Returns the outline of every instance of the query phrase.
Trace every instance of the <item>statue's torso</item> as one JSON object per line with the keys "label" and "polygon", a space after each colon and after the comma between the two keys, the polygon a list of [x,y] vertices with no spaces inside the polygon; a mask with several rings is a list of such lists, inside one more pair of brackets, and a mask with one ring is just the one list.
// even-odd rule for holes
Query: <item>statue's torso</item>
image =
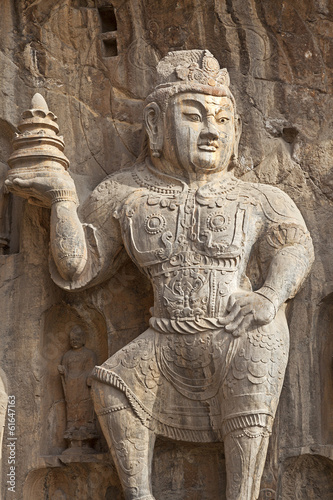
{"label": "statue's torso", "polygon": [[134,178],[141,188],[135,190],[127,197],[120,215],[123,239],[128,252],[139,268],[143,270],[152,281],[155,297],[154,316],[173,319],[197,319],[202,317],[217,318],[224,314],[230,294],[240,289],[250,290],[251,286],[244,274],[251,250],[258,237],[263,224],[258,204],[252,193],[246,192],[239,181],[234,178],[192,189],[187,186],[158,185],[157,179],[154,186],[144,185],[140,172]]}

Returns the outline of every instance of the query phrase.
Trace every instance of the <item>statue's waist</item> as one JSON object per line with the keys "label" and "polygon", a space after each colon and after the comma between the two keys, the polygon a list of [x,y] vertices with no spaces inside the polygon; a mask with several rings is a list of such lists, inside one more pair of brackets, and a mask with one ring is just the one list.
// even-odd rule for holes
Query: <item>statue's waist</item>
{"label": "statue's waist", "polygon": [[154,316],[150,318],[149,323],[150,325],[156,332],[164,334],[176,333],[184,335],[189,334],[201,333],[206,333],[210,331],[214,331],[221,330],[224,328],[220,323],[218,318],[200,317],[202,318],[194,318],[174,319],[158,317]]}
{"label": "statue's waist", "polygon": [[196,271],[206,273],[210,271],[218,271],[235,272],[239,270],[240,266],[240,256],[236,257],[230,258],[222,258],[218,259],[209,257],[198,259],[198,262],[179,262],[176,258],[163,262],[153,263],[149,263],[146,265],[139,267],[144,267],[148,270],[149,274],[152,278],[156,276],[166,275],[170,273],[180,273],[193,270]]}

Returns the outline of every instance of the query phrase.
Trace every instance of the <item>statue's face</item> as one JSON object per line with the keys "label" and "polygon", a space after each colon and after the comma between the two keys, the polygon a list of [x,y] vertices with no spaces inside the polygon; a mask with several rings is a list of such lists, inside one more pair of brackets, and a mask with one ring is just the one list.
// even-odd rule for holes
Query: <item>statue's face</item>
{"label": "statue's face", "polygon": [[82,347],[85,343],[85,334],[81,329],[77,328],[73,328],[70,333],[70,344],[73,349],[77,349]]}
{"label": "statue's face", "polygon": [[235,121],[232,101],[226,97],[218,97],[196,93],[175,94],[171,99],[164,117],[164,126],[163,155],[167,161],[176,163],[182,168],[188,170],[189,168],[195,171],[210,172],[222,170],[227,168],[233,149],[235,138]]}

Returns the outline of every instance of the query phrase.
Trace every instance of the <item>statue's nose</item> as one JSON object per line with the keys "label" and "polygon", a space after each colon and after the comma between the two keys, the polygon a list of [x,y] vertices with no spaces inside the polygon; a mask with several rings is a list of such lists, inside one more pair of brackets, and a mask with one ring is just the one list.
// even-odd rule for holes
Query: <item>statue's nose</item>
{"label": "statue's nose", "polygon": [[211,140],[217,140],[219,136],[218,130],[212,120],[208,118],[205,122],[204,126],[200,134],[201,138],[203,138]]}

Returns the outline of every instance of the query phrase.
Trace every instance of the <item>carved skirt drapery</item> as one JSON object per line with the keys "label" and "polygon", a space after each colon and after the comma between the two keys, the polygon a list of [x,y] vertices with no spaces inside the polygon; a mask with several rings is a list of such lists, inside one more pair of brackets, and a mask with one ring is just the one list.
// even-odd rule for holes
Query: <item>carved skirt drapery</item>
{"label": "carved skirt drapery", "polygon": [[[125,394],[134,412],[143,424],[158,434],[175,439],[197,442],[219,441],[234,428],[251,425],[271,426],[278,402],[287,362],[289,342],[287,322],[282,308],[271,324],[254,329],[239,337],[235,337],[220,327],[215,318],[202,318],[198,320],[174,320],[151,317],[149,329],[94,370],[95,378],[120,390]],[[99,412],[105,414],[112,410],[105,408]]]}

